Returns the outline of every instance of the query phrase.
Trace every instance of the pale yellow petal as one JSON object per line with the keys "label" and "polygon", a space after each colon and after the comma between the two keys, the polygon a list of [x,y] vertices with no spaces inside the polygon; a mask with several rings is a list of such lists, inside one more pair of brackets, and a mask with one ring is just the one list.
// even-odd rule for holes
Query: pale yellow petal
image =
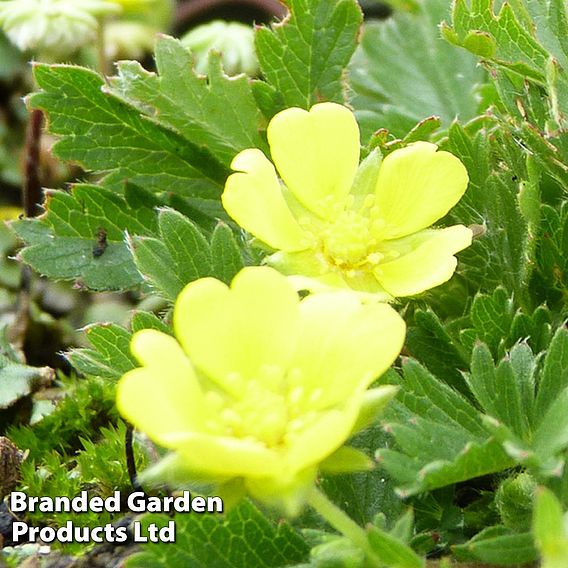
{"label": "pale yellow petal", "polygon": [[358,294],[353,292],[319,293],[304,299],[301,304],[301,323],[298,350],[294,359],[294,366],[299,369],[303,378],[302,384],[307,391],[305,395],[309,408],[325,408],[343,401],[360,390],[364,390],[375,379],[388,369],[400,352],[405,336],[405,323],[396,311],[387,304],[377,303],[362,303]]}
{"label": "pale yellow petal", "polygon": [[169,441],[170,447],[175,447],[183,456],[186,466],[211,475],[221,475],[225,477],[242,476],[249,478],[254,478],[277,475],[282,469],[283,463],[281,457],[276,451],[268,449],[261,443],[256,440],[217,436],[198,433],[190,433],[177,435],[173,432]]}
{"label": "pale yellow petal", "polygon": [[317,464],[336,450],[347,440],[357,417],[357,400],[361,397],[360,393],[347,402],[345,408],[340,410],[332,410],[321,413],[316,422],[309,428],[301,432],[291,443],[286,457],[288,469],[293,472],[300,471],[313,464]]}
{"label": "pale yellow petal", "polygon": [[322,103],[313,106],[309,112],[298,108],[289,108],[277,114],[271,121],[268,127],[267,134],[273,160],[285,184],[300,202],[310,211],[323,218],[330,218],[342,207],[349,192],[358,166],[359,156],[359,130],[353,113],[345,107],[334,103]]}
{"label": "pale yellow petal", "polygon": [[456,156],[444,151],[437,151],[436,145],[425,142],[417,142],[402,149],[394,151],[383,160],[378,177],[376,191],[376,216],[386,223],[378,235],[383,239],[390,239],[402,237],[428,227],[441,218],[456,204],[465,192],[468,182],[468,174],[463,164]]}
{"label": "pale yellow petal", "polygon": [[169,442],[172,432],[182,433],[199,428],[204,410],[200,393],[195,396],[188,396],[187,390],[196,390],[191,388],[186,389],[185,382],[195,381],[195,377],[189,377],[166,367],[162,372],[159,368],[138,368],[126,373],[118,382],[116,398],[117,407],[121,415],[156,442],[167,447],[172,447]]}
{"label": "pale yellow petal", "polygon": [[444,283],[452,277],[457,265],[457,259],[453,255],[471,244],[472,236],[471,230],[461,225],[457,225],[445,229],[422,231],[414,235],[385,244],[385,248],[389,246],[394,250],[402,253],[400,257],[390,262],[378,265],[375,271],[375,275],[383,287],[394,296],[407,296],[414,295]]}
{"label": "pale yellow petal", "polygon": [[177,300],[174,312],[174,326],[177,336],[196,367],[228,391],[238,397],[243,395],[243,381],[273,379],[287,368],[295,346],[298,321],[299,299],[293,287],[282,274],[269,267],[249,267],[242,270],[234,279],[230,289],[219,281],[209,278],[191,283],[183,290]]}
{"label": "pale yellow petal", "polygon": [[230,167],[238,172],[231,175],[227,179],[222,199],[223,206],[227,212],[241,227],[273,248],[288,251],[303,250],[310,243],[306,235],[294,218],[284,199],[274,167],[259,149],[248,149],[241,152],[234,159]]}

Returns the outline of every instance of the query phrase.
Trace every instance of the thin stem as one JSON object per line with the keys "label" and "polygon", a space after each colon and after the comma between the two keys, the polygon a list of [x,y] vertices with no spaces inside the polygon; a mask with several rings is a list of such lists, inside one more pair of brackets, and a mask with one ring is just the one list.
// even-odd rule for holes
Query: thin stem
{"label": "thin stem", "polygon": [[362,549],[373,566],[381,566],[378,558],[372,549],[367,538],[366,532],[357,524],[343,511],[327,498],[328,497],[315,486],[310,493],[307,499],[308,504],[333,527],[349,539],[358,547]]}
{"label": "thin stem", "polygon": [[104,17],[100,17],[98,22],[97,43],[97,65],[99,73],[105,77],[108,71],[108,63],[106,55],[105,30],[105,21]]}

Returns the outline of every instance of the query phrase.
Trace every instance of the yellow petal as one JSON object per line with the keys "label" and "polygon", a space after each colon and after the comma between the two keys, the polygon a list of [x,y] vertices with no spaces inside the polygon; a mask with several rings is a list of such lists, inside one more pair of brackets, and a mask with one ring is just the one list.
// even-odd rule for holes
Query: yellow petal
{"label": "yellow petal", "polygon": [[249,478],[254,478],[277,475],[282,469],[283,463],[281,457],[276,451],[267,449],[263,444],[254,440],[210,435],[198,433],[189,433],[185,435],[177,435],[173,433],[170,438],[170,447],[176,447],[183,457],[184,464],[189,468],[194,468],[204,474],[221,475],[225,477],[242,476]]}
{"label": "yellow petal", "polygon": [[[194,374],[186,369],[173,369],[165,364],[164,368],[154,367],[138,368],[128,372],[122,377],[117,386],[117,407],[121,415],[159,444],[172,447],[169,443],[172,432],[182,433],[200,428],[205,410],[202,397]],[[163,353],[165,362],[167,359],[167,353]]]}
{"label": "yellow petal", "polygon": [[338,410],[332,410],[321,413],[316,422],[310,427],[300,433],[295,440],[291,442],[289,451],[286,456],[289,471],[294,472],[300,471],[312,464],[317,464],[336,450],[344,443],[349,436],[357,416],[358,399],[362,396],[360,392],[357,396],[352,396],[346,405],[346,409]]}
{"label": "yellow petal", "polygon": [[362,304],[358,294],[351,292],[316,293],[301,302],[301,323],[298,348],[293,365],[300,370],[304,379],[303,385],[309,389],[307,397],[313,396],[310,401],[309,409],[324,408],[340,403],[360,390],[365,390],[370,383],[385,371],[399,354],[405,337],[405,323],[396,311],[384,303]]}
{"label": "yellow petal", "polygon": [[284,199],[274,167],[259,149],[248,149],[241,152],[234,158],[231,167],[239,172],[231,175],[227,179],[222,199],[223,206],[229,215],[243,228],[273,248],[288,251],[296,251],[306,248],[308,241],[305,234],[294,218]]}
{"label": "yellow petal", "polygon": [[456,204],[465,192],[468,182],[467,171],[459,159],[448,152],[438,151],[436,145],[425,142],[417,142],[402,149],[394,151],[383,160],[378,177],[376,191],[377,216],[384,221],[385,225],[380,234],[381,239],[392,239],[402,237],[428,227],[441,218]]}
{"label": "yellow petal", "polygon": [[282,274],[269,267],[249,267],[242,270],[234,279],[230,289],[219,281],[209,278],[190,283],[181,293],[177,300],[174,312],[174,327],[178,338],[195,366],[233,395],[239,397],[244,394],[243,381],[264,379],[273,380],[275,375],[287,368],[295,346],[298,321],[299,299],[293,287]]}
{"label": "yellow petal", "polygon": [[399,258],[390,262],[378,265],[375,271],[375,275],[383,287],[394,296],[407,296],[416,294],[439,285],[450,279],[454,272],[457,265],[457,260],[453,255],[471,244],[472,236],[472,231],[461,224],[443,229],[422,231],[409,237],[386,243],[385,246],[390,245],[393,249],[403,253]]}
{"label": "yellow petal", "polygon": [[321,103],[313,106],[309,112],[298,108],[289,108],[277,114],[271,121],[268,127],[267,134],[273,160],[286,185],[298,200],[311,212],[323,218],[333,216],[344,203],[353,182],[359,161],[359,130],[353,113],[343,106],[333,103]]}

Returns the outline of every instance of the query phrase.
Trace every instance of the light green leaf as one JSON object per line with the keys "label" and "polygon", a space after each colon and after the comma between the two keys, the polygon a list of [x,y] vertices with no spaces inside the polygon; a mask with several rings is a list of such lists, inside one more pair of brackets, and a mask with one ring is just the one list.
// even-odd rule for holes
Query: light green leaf
{"label": "light green leaf", "polygon": [[366,23],[360,46],[350,66],[350,81],[355,96],[351,99],[363,132],[364,142],[379,128],[385,128],[398,137],[402,137],[418,122],[431,115],[440,116],[442,128],[447,128],[455,118],[465,122],[477,115],[479,105],[476,88],[484,79],[484,73],[472,55],[455,50],[440,37],[438,25],[449,13],[449,3],[445,0],[421,0],[413,13],[395,13],[389,20]]}
{"label": "light green leaf", "polygon": [[568,330],[562,327],[557,330],[554,336],[545,357],[543,371],[538,386],[538,391],[536,405],[536,415],[541,417],[563,391],[568,387]]}
{"label": "light green leaf", "polygon": [[115,324],[94,324],[85,328],[86,335],[93,348],[74,349],[67,353],[66,357],[74,368],[85,375],[96,376],[118,379],[121,375],[137,366],[135,359],[130,354],[130,343],[131,333],[125,329]]}
{"label": "light green leaf", "polygon": [[[530,533],[524,533],[512,534],[503,527],[491,527],[477,535],[467,543],[454,547],[455,552],[459,554],[468,554],[479,561],[494,564],[498,566],[514,566],[518,564],[522,564],[536,560],[538,556]],[[496,531],[497,528],[502,530]]]}
{"label": "light green leaf", "polygon": [[35,367],[26,365],[10,359],[0,353],[0,410],[8,407],[19,399],[29,394],[40,387],[49,385],[54,378],[54,370],[48,367]]}
{"label": "light green leaf", "polygon": [[266,150],[265,145],[259,134],[261,118],[246,75],[230,78],[222,73],[220,54],[210,54],[208,77],[196,75],[192,68],[192,57],[188,51],[178,40],[162,35],[156,45],[156,61],[157,73],[148,72],[138,62],[130,61],[118,63],[118,76],[111,79],[109,92],[137,108],[143,114],[170,128],[192,143],[207,148],[223,164],[228,167],[236,154],[243,149],[256,147]]}
{"label": "light green leaf", "polygon": [[533,532],[535,543],[541,554],[541,568],[563,568],[568,565],[568,536],[565,529],[565,515],[562,510],[562,506],[554,494],[548,489],[544,487],[537,488],[533,517]]}
{"label": "light green leaf", "polygon": [[379,559],[392,568],[423,568],[425,564],[423,560],[408,546],[400,540],[376,527],[370,527],[368,530],[368,537],[369,543]]}
{"label": "light green leaf", "polygon": [[[262,72],[268,82],[278,94],[279,99],[284,107],[296,106],[307,109],[317,102],[324,101],[344,102],[345,98],[344,92],[343,73],[355,49],[359,27],[363,18],[356,0],[291,0],[287,3],[291,14],[283,23],[273,25],[272,29],[264,28],[258,29],[256,35],[256,48]],[[266,88],[262,88],[263,97],[266,101]],[[281,108],[272,108],[272,115]]]}

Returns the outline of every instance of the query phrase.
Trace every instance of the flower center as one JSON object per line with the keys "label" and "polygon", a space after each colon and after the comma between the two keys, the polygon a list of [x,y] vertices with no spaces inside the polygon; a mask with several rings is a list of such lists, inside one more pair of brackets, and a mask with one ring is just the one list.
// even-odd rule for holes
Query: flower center
{"label": "flower center", "polygon": [[[318,412],[313,407],[321,394],[319,389],[313,392],[305,387],[303,375],[299,369],[293,369],[287,373],[280,372],[278,377],[274,377],[274,368],[262,368],[260,380],[239,381],[242,389],[237,398],[217,391],[209,391],[206,396],[212,414],[207,428],[216,434],[240,438],[249,438],[262,442],[268,447],[273,448],[287,444],[298,435],[316,419]],[[265,371],[272,376],[266,378],[264,370]],[[267,378],[272,380],[266,383]]]}

